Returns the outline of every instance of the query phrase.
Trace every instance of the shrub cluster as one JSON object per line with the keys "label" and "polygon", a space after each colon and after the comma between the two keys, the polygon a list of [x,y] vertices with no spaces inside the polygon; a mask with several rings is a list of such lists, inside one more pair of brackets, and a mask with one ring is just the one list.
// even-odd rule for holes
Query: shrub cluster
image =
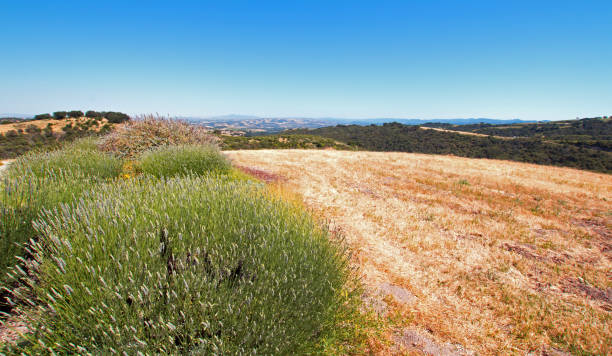
{"label": "shrub cluster", "polygon": [[41,120],[50,119],[53,117],[48,113],[43,113],[45,114],[41,114],[35,115],[33,119],[36,120]]}
{"label": "shrub cluster", "polygon": [[[0,202],[0,252],[4,270],[8,267],[10,302],[25,319],[32,331],[17,344],[0,345],[0,354],[306,354],[319,350],[333,334],[347,305],[353,305],[354,296],[345,289],[351,279],[344,250],[329,240],[327,230],[316,224],[303,209],[279,199],[259,184],[223,173],[232,168],[214,145],[169,145],[174,138],[165,136],[167,140],[137,157],[143,175],[116,180],[123,163],[121,159],[98,151],[95,139],[80,140],[58,151],[27,155],[17,160],[7,173]],[[164,132],[172,123],[146,123]]]}
{"label": "shrub cluster", "polygon": [[67,117],[68,117],[68,112],[64,111],[58,111],[53,113],[53,118],[57,119],[58,120],[63,119]]}
{"label": "shrub cluster", "polygon": [[341,291],[348,278],[345,255],[327,239],[326,231],[316,226],[306,213],[268,195],[251,183],[232,182],[225,178],[191,176],[158,180],[146,175],[136,179],[101,186],[86,198],[61,210],[45,211],[34,227],[43,237],[32,249],[35,259],[36,277],[45,283],[26,282],[38,301],[28,307],[38,307],[40,312],[30,316],[39,326],[25,350],[32,353],[48,351],[64,354],[108,354],[112,353],[145,354],[287,354],[308,352],[333,323],[335,314],[344,300]]}
{"label": "shrub cluster", "polygon": [[15,160],[7,170],[6,175],[9,178],[26,177],[40,177],[42,178],[50,176],[52,172],[68,172],[72,174],[95,177],[103,179],[116,177],[121,173],[122,162],[118,158],[91,148],[91,141],[85,141],[85,143],[80,143],[72,145],[60,150],[38,153],[28,153]]}
{"label": "shrub cluster", "polygon": [[208,145],[183,145],[179,146],[164,146],[158,147],[144,153],[140,159],[140,169],[145,173],[158,177],[171,177],[179,175],[187,175],[191,173],[198,175],[203,175],[210,172],[221,173],[227,173],[231,167],[229,160],[221,154],[216,146]]}
{"label": "shrub cluster", "polygon": [[[86,147],[92,147],[84,143],[79,143],[72,147],[68,147],[62,150],[42,153],[29,153],[19,158],[8,167],[0,184],[0,282],[4,280],[8,269],[16,264],[18,256],[23,256],[23,245],[36,236],[31,223],[43,209],[49,209],[57,206],[61,203],[67,203],[81,196],[84,191],[108,179],[119,175],[121,168],[121,161],[114,157]],[[0,305],[5,301],[0,300]]]}
{"label": "shrub cluster", "polygon": [[121,156],[128,157],[135,157],[143,152],[155,147],[162,146],[192,144],[201,145],[216,145],[220,139],[209,133],[204,127],[190,124],[186,122],[152,115],[148,115],[128,122],[111,133],[102,139],[101,144],[101,148],[106,151],[113,152]]}

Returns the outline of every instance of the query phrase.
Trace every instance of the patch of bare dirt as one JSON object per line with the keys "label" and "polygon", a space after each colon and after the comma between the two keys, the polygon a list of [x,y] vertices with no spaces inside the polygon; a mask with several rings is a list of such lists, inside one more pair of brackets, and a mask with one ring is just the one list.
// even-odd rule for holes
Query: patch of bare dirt
{"label": "patch of bare dirt", "polygon": [[240,170],[245,173],[267,183],[274,182],[281,182],[287,180],[283,176],[266,171],[261,169],[244,166],[235,166]]}
{"label": "patch of bare dirt", "polygon": [[405,329],[395,334],[394,339],[398,348],[398,351],[405,352],[417,351],[427,355],[440,356],[454,356],[475,355],[474,351],[467,350],[461,345],[449,343],[448,342],[442,343],[437,342],[433,337],[424,332],[420,332],[413,329]]}
{"label": "patch of bare dirt", "polygon": [[539,261],[545,260],[545,257],[535,253],[536,247],[532,245],[528,244],[513,244],[505,243],[501,245],[505,250],[516,253],[526,258],[533,259]]}
{"label": "patch of bare dirt", "polygon": [[589,299],[597,301],[604,303],[604,309],[608,310],[612,310],[612,288],[608,288],[605,290],[594,287],[589,285],[582,280],[577,278],[566,278],[561,282],[563,292],[568,293],[579,295],[586,297]]}

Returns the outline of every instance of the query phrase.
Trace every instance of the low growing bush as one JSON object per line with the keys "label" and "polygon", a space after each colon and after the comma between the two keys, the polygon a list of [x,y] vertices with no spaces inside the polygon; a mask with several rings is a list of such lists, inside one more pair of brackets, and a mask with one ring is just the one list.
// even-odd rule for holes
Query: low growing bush
{"label": "low growing bush", "polygon": [[201,175],[208,173],[228,173],[231,167],[229,160],[221,153],[217,147],[209,145],[183,145],[179,146],[165,146],[159,147],[144,153],[141,157],[140,162],[140,168],[143,173],[147,173],[157,177],[170,177],[180,175],[186,175],[190,173]]}
{"label": "low growing bush", "polygon": [[269,196],[252,184],[234,182],[221,178],[187,176],[165,180],[143,177],[100,187],[99,191],[72,205],[45,212],[35,226],[43,237],[33,249],[36,260],[36,276],[42,283],[27,282],[39,302],[32,302],[38,312],[29,315],[35,328],[23,350],[27,354],[53,351],[58,354],[279,354],[305,354],[334,326],[334,317],[346,297],[342,290],[349,277],[346,255],[328,240],[327,232],[318,227],[305,212]]}
{"label": "low growing bush", "polygon": [[130,157],[135,157],[141,153],[153,148],[160,146],[193,144],[202,145],[216,145],[219,139],[207,131],[204,127],[190,124],[186,122],[152,115],[148,115],[134,120],[130,120],[106,136],[101,139],[101,148],[106,151],[112,152],[121,156]]}
{"label": "low growing bush", "polygon": [[46,176],[51,171],[60,171],[73,173],[76,175],[88,176],[100,178],[111,178],[116,177],[121,173],[122,162],[119,158],[91,148],[87,141],[80,141],[84,148],[81,148],[77,145],[72,147],[48,152],[38,152],[28,153],[16,159],[6,171],[7,177],[31,176],[42,177]]}
{"label": "low growing bush", "polygon": [[[100,183],[97,179],[69,171],[65,172],[61,171],[48,171],[44,176],[26,175],[3,179],[0,184],[0,287],[7,280],[6,275],[8,269],[19,263],[18,256],[23,256],[23,250],[24,244],[36,236],[32,223],[43,209],[55,207],[61,203],[67,203],[78,198],[84,191],[91,188]],[[0,297],[0,310],[5,309],[4,300]]]}
{"label": "low growing bush", "polygon": [[[8,268],[14,266],[18,261],[17,256],[23,256],[23,245],[36,235],[31,223],[42,210],[52,208],[62,203],[67,203],[80,197],[84,191],[102,183],[109,178],[117,177],[121,171],[122,163],[120,159],[92,149],[78,148],[91,146],[90,140],[83,140],[72,144],[64,149],[50,152],[36,153],[29,153],[19,158],[9,166],[0,181],[0,286],[5,281]],[[0,296],[0,308],[4,302]]]}

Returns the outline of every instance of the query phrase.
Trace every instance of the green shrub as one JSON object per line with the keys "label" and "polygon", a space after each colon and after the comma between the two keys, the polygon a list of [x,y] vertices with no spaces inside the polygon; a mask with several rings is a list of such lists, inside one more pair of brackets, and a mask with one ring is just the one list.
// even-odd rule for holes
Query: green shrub
{"label": "green shrub", "polygon": [[135,120],[130,120],[106,136],[101,139],[101,148],[106,151],[112,152],[121,156],[131,157],[135,157],[141,153],[153,148],[160,146],[193,144],[200,145],[216,145],[219,139],[208,132],[206,128],[197,125],[193,125],[183,121],[149,115]]}
{"label": "green shrub", "polygon": [[253,184],[233,182],[222,178],[188,176],[164,180],[144,176],[137,179],[101,186],[97,192],[69,207],[45,212],[35,226],[43,237],[34,249],[37,282],[27,282],[37,299],[38,312],[29,314],[34,330],[23,352],[30,354],[53,351],[58,354],[141,354],[306,354],[335,324],[335,316],[345,299],[342,289],[349,277],[345,254],[329,241],[326,230],[317,227],[306,213],[268,195]]}
{"label": "green shrub", "polygon": [[190,173],[201,175],[211,172],[218,173],[228,173],[231,167],[228,159],[214,146],[192,145],[182,145],[180,146],[165,146],[159,147],[144,153],[141,157],[140,162],[140,168],[142,172],[150,174],[157,177],[170,177],[178,175],[186,175]]}
{"label": "green shrub", "polygon": [[[39,153],[29,153],[19,158],[8,167],[0,184],[0,285],[5,283],[7,270],[18,262],[17,256],[23,256],[24,244],[36,236],[31,223],[42,210],[55,207],[62,203],[67,203],[80,197],[82,193],[92,187],[103,183],[106,179],[118,176],[121,171],[122,162],[117,158],[101,152],[82,148],[91,146],[91,140],[81,140],[61,150]],[[4,299],[0,292],[0,309],[4,309]]]}
{"label": "green shrub", "polygon": [[[28,175],[17,175],[13,177],[3,179],[0,184],[0,287],[6,280],[6,274],[9,268],[15,266],[19,261],[17,256],[23,256],[23,248],[25,243],[34,238],[36,234],[32,225],[34,220],[43,209],[55,207],[61,203],[67,203],[77,198],[86,190],[101,182],[93,177],[88,177],[78,172],[63,171],[48,171],[44,176]],[[0,297],[0,309],[4,309],[4,300]]]}
{"label": "green shrub", "polygon": [[6,171],[8,177],[30,176],[43,177],[48,175],[50,171],[60,171],[73,173],[76,175],[88,176],[100,178],[111,178],[116,177],[121,173],[122,162],[119,158],[102,152],[91,149],[83,149],[76,146],[54,151],[38,153],[28,153],[16,159]]}
{"label": "green shrub", "polygon": [[99,137],[89,136],[87,137],[79,138],[74,141],[63,144],[63,149],[68,151],[75,150],[87,150],[94,151],[98,149]]}

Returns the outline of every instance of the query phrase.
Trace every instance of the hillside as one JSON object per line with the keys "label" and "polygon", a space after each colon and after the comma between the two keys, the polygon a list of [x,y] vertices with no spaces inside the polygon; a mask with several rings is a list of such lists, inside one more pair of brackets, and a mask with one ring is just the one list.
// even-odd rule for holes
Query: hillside
{"label": "hillside", "polygon": [[[334,139],[364,149],[372,151],[392,151],[439,154],[450,154],[463,157],[499,159],[558,166],[564,166],[607,173],[612,173],[612,153],[603,150],[577,146],[563,141],[570,140],[572,136],[562,136],[563,140],[551,141],[540,137],[519,138],[493,137],[481,132],[455,133],[446,127],[442,130],[434,130],[429,127],[409,126],[397,123],[392,123],[379,126],[372,125],[368,126],[344,125],[308,130],[291,130],[286,133],[317,135]],[[591,141],[598,138],[589,136]]]}
{"label": "hillside", "polygon": [[[88,111],[89,118],[80,113],[81,117],[64,117],[54,118],[49,114],[41,114],[33,119],[7,120],[0,122],[0,159],[15,158],[33,149],[47,149],[56,146],[62,141],[71,141],[77,138],[109,132],[117,124],[129,120],[129,116],[122,113],[112,112],[96,112]],[[110,119],[101,115],[109,115]]]}
{"label": "hillside", "polygon": [[598,117],[596,118],[588,118],[577,120],[572,120],[538,123],[519,123],[504,125],[493,125],[486,123],[470,125],[458,125],[434,123],[423,125],[429,127],[450,130],[467,133],[488,135],[502,137],[536,137],[551,142],[570,144],[575,146],[612,152],[612,119],[608,117]]}
{"label": "hillside", "polygon": [[285,189],[298,195],[313,212],[331,223],[332,230],[342,232],[353,254],[352,263],[357,268],[367,289],[363,299],[382,315],[386,338],[370,340],[372,349],[379,354],[413,351],[435,354],[527,354],[550,355],[565,351],[574,354],[609,354],[612,337],[612,275],[612,182],[607,175],[576,170],[502,161],[435,155],[399,153],[287,150],[227,151],[236,164],[278,183]]}
{"label": "hillside", "polygon": [[275,135],[253,136],[237,136],[219,135],[222,141],[221,146],[223,150],[258,149],[293,149],[298,148],[302,149],[317,148],[315,149],[330,148],[344,150],[350,150],[355,148],[332,139],[319,136],[309,135],[299,135],[277,134]]}
{"label": "hillside", "polygon": [[[82,125],[90,125],[92,130],[99,131],[109,121],[105,118],[101,118],[100,121],[85,117],[81,117],[79,118],[49,119],[33,120],[27,120],[0,124],[0,134],[5,134],[10,131],[20,131],[18,130],[26,131],[31,126],[36,127],[42,131],[48,126],[50,127],[53,133],[60,133],[64,131],[61,129],[67,125],[77,126]],[[98,124],[92,124],[95,120]]]}

